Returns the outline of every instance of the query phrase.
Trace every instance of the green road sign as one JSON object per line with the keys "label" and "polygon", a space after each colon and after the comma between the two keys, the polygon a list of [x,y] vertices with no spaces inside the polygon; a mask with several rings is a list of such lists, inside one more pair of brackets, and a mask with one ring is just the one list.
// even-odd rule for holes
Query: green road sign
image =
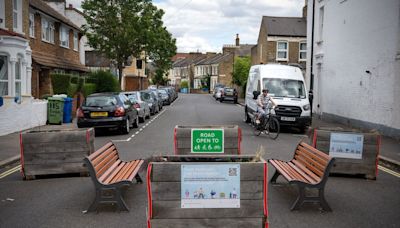
{"label": "green road sign", "polygon": [[191,132],[191,153],[224,153],[224,130],[222,129],[192,129]]}

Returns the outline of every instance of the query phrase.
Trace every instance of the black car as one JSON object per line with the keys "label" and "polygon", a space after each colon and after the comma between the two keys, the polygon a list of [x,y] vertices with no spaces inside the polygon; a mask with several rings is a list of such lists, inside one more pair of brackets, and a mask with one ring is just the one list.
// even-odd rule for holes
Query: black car
{"label": "black car", "polygon": [[129,99],[125,95],[121,93],[98,93],[90,95],[86,98],[84,102],[77,112],[77,124],[79,128],[87,127],[102,128],[119,128],[124,134],[128,134],[131,126],[136,127],[139,125],[138,112],[133,106]]}
{"label": "black car", "polygon": [[172,103],[173,99],[172,94],[170,94],[168,89],[162,88],[160,89],[158,89],[158,91],[161,95],[162,101],[163,99],[163,104],[166,105],[170,105]]}
{"label": "black car", "polygon": [[222,102],[227,100],[234,101],[232,102],[237,103],[238,98],[238,94],[235,88],[225,87],[221,93],[220,102]]}

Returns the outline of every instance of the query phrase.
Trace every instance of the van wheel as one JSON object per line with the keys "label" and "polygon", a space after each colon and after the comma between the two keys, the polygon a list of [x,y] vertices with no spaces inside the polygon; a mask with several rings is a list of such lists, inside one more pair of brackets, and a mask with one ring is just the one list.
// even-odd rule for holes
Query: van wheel
{"label": "van wheel", "polygon": [[244,120],[246,123],[250,123],[251,121],[251,120],[248,114],[247,109],[247,105],[245,108],[245,116]]}

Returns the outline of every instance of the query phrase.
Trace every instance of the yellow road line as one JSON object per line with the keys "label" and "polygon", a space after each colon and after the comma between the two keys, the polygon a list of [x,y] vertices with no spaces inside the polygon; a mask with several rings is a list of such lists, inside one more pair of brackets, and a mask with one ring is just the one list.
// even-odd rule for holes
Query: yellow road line
{"label": "yellow road line", "polygon": [[20,170],[21,166],[22,165],[19,165],[15,167],[4,172],[0,174],[0,179],[5,177],[11,174]]}
{"label": "yellow road line", "polygon": [[382,166],[378,165],[378,169],[379,169],[383,171],[392,175],[400,178],[400,173],[398,173],[392,170],[386,168]]}

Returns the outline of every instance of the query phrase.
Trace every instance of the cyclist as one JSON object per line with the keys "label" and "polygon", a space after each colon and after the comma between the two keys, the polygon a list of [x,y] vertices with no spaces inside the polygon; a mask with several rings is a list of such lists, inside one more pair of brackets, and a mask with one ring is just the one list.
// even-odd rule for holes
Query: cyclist
{"label": "cyclist", "polygon": [[276,103],[270,95],[268,95],[269,90],[267,89],[263,89],[261,94],[258,96],[257,101],[257,113],[256,124],[259,124],[260,122],[260,117],[263,115],[269,114],[269,110],[268,108],[270,103],[272,104],[272,108],[275,108],[276,104]]}

